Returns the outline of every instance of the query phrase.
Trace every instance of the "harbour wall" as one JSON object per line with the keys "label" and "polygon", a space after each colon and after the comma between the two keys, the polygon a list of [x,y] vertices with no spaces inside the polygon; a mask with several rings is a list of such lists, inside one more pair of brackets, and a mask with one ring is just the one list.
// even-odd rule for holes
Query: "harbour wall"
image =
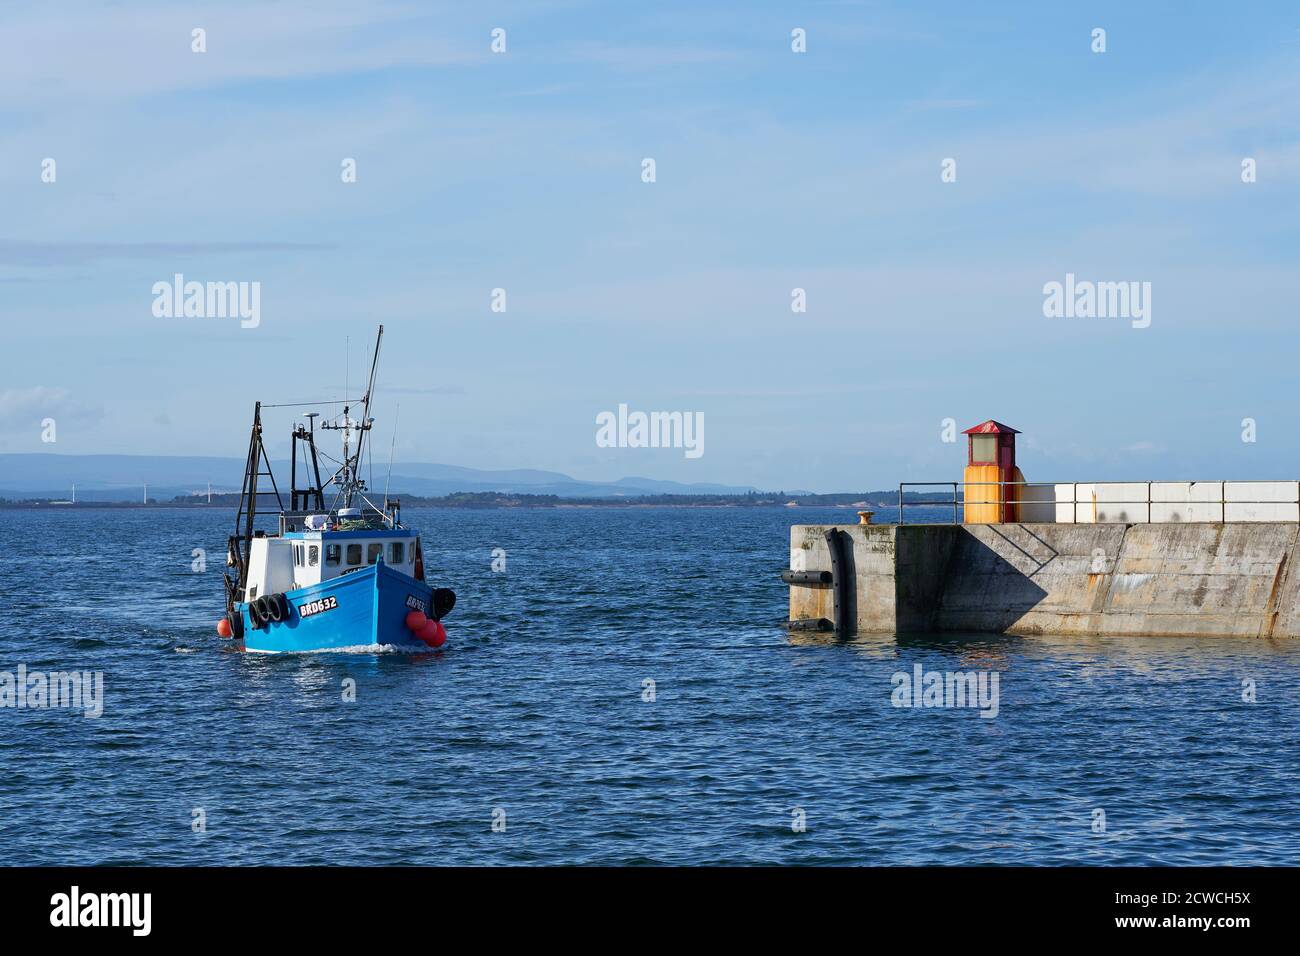
{"label": "harbour wall", "polygon": [[[850,575],[845,614],[849,629],[866,632],[975,631],[1017,634],[1300,637],[1300,575],[1295,569],[1300,526],[1295,521],[1240,523],[1092,524],[1018,523],[962,525],[796,525],[791,530],[791,571],[832,571],[828,528],[846,534],[841,574]],[[829,585],[790,585],[790,621],[835,620],[833,589]]]}

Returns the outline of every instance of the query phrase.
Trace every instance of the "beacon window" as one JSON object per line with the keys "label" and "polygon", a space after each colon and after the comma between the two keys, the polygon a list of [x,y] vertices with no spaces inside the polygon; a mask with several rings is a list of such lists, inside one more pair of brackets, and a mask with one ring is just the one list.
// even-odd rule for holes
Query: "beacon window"
{"label": "beacon window", "polygon": [[315,567],[319,565],[319,546],[313,545],[308,547],[308,566]]}
{"label": "beacon window", "polygon": [[347,565],[354,566],[361,564],[361,545],[358,543],[347,545]]}
{"label": "beacon window", "polygon": [[383,550],[383,543],[370,543],[367,547],[367,564],[375,564],[382,554]]}
{"label": "beacon window", "polygon": [[326,545],[326,565],[337,566],[341,560],[341,546],[336,544]]}
{"label": "beacon window", "polygon": [[996,464],[998,459],[997,454],[997,435],[974,435],[971,440],[971,463]]}
{"label": "beacon window", "polygon": [[404,560],[404,546],[402,542],[395,542],[391,544],[389,564],[402,564]]}

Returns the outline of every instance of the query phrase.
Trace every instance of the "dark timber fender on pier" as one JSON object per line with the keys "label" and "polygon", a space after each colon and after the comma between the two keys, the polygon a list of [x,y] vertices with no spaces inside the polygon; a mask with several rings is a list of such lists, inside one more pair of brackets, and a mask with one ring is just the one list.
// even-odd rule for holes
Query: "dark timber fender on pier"
{"label": "dark timber fender on pier", "polygon": [[[852,606],[847,632],[981,631],[1020,634],[1109,635],[1300,636],[1300,575],[1296,574],[1298,526],[1294,523],[1235,523],[1095,524],[1014,523],[971,525],[799,525],[791,529],[791,573],[810,576],[835,570],[828,530],[843,544],[841,606]],[[790,579],[790,620],[836,619],[836,588]]]}

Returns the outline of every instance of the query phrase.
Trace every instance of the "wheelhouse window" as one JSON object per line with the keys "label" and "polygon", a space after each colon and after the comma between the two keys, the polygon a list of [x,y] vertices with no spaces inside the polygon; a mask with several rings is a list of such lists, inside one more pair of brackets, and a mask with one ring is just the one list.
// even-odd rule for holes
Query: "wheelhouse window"
{"label": "wheelhouse window", "polygon": [[325,553],[326,564],[330,566],[336,566],[340,564],[341,558],[341,546],[338,544],[331,544],[326,546]]}
{"label": "wheelhouse window", "polygon": [[320,554],[318,545],[312,545],[308,547],[308,566],[313,567],[317,567],[319,564],[319,560]]}
{"label": "wheelhouse window", "polygon": [[360,565],[362,554],[361,545],[357,543],[347,545],[347,565],[354,566]]}
{"label": "wheelhouse window", "polygon": [[383,553],[383,543],[373,542],[367,545],[367,564],[375,564]]}
{"label": "wheelhouse window", "polygon": [[404,564],[404,544],[401,542],[392,542],[390,550],[389,564]]}

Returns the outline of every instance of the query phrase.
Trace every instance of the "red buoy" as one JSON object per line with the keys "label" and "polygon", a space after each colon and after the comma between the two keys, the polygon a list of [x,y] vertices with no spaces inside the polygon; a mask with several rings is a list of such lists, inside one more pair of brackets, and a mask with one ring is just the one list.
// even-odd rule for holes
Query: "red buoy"
{"label": "red buoy", "polygon": [[438,622],[428,619],[424,626],[419,629],[416,633],[417,637],[429,646],[438,646]]}
{"label": "red buoy", "polygon": [[423,612],[416,610],[412,610],[406,615],[405,622],[408,629],[417,632],[421,630],[429,620]]}
{"label": "red buoy", "polygon": [[419,637],[428,645],[435,648],[442,646],[446,640],[446,630],[440,621],[430,620],[428,625],[419,632]]}
{"label": "red buoy", "polygon": [[230,638],[232,635],[232,630],[230,622],[227,618],[223,617],[218,621],[216,626],[219,636],[223,638]]}

